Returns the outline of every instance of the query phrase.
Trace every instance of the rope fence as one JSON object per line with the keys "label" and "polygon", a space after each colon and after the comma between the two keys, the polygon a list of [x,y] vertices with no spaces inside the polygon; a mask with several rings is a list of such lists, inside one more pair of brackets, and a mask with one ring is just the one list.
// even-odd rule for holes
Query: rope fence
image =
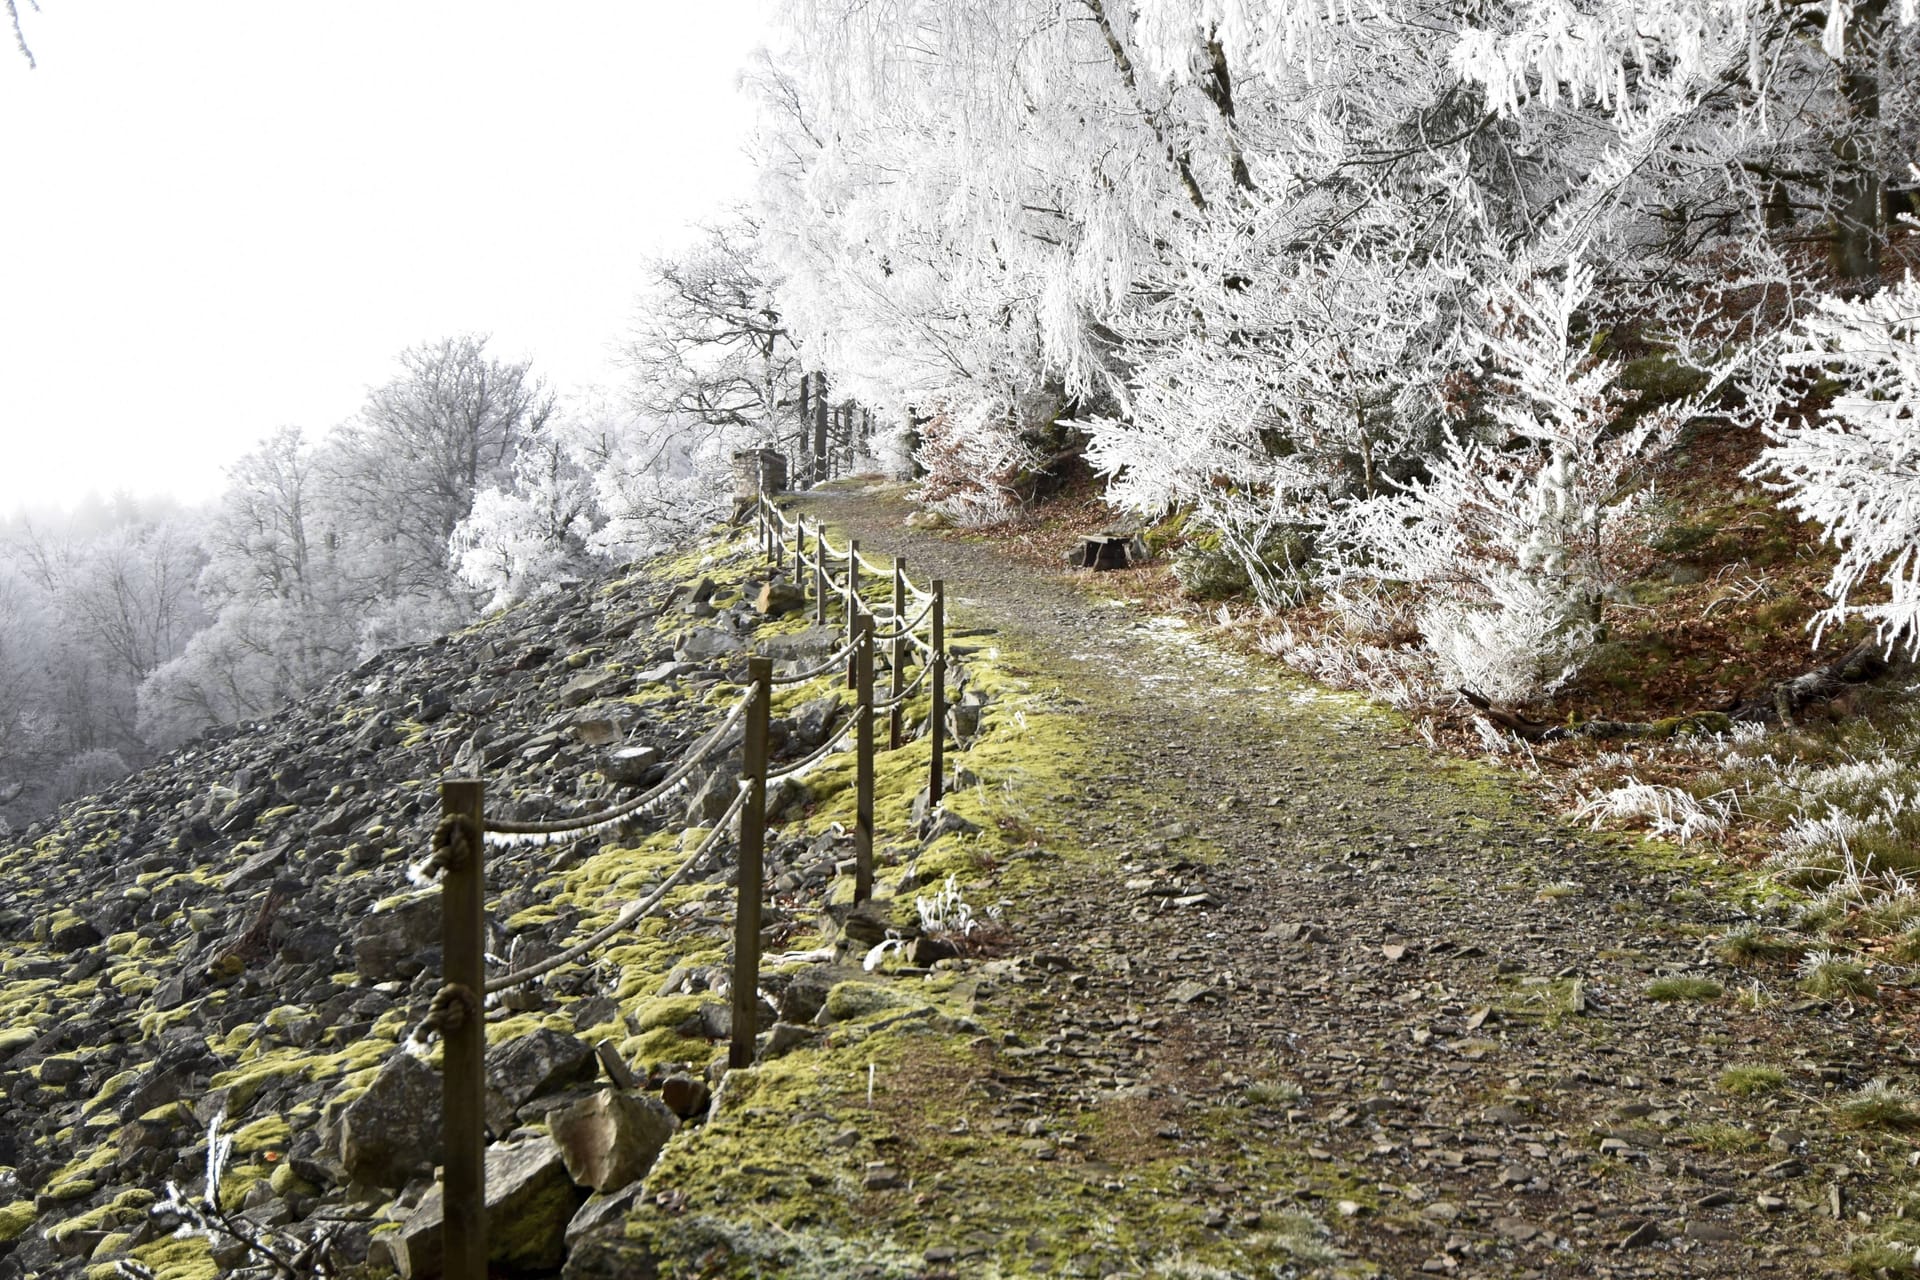
{"label": "rope fence", "polygon": [[[857,539],[835,549],[820,523],[784,514],[764,492],[755,506],[755,525],[770,568],[812,595],[814,623],[825,626],[831,608],[838,609],[846,640],[817,664],[776,677],[770,657],[749,656],[746,685],[719,723],[686,748],[663,776],[638,795],[586,814],[535,821],[486,816],[483,784],[477,779],[444,779],[440,785],[443,813],[426,866],[441,883],[445,980],[421,1029],[444,1038],[445,1214],[452,1233],[443,1271],[450,1280],[485,1280],[484,1000],[586,959],[660,908],[672,890],[718,859],[730,840],[736,849],[730,1067],[751,1066],[755,1053],[768,782],[802,777],[853,742],[855,903],[868,902],[873,891],[874,779],[877,753],[905,746],[907,705],[930,690],[927,720],[929,810],[942,800],[947,711],[944,582],[935,578],[925,589],[908,579],[903,561],[882,567],[861,553]],[[742,773],[732,802],[673,871],[605,924],[551,957],[486,977],[485,853],[488,848],[536,847],[600,834],[665,807],[705,763],[724,770],[737,744]],[[769,761],[769,729],[774,690],[836,676],[844,670],[853,714],[802,757],[773,767]],[[888,682],[884,694],[875,693],[875,671],[883,654]],[[884,749],[876,741],[876,716],[888,722]],[[885,583],[885,592],[871,591],[864,580]]]}

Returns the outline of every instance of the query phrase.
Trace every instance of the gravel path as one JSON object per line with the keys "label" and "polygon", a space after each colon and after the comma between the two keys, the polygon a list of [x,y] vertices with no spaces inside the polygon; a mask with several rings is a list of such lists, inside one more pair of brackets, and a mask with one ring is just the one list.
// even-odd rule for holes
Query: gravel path
{"label": "gravel path", "polygon": [[[1179,1153],[1184,1195],[1225,1235],[1302,1230],[1301,1210],[1331,1230],[1332,1266],[1366,1261],[1390,1276],[1817,1276],[1843,1269],[1850,1243],[1877,1230],[1913,1177],[1900,1134],[1842,1129],[1832,1105],[1877,1076],[1912,1079],[1913,1057],[1871,1006],[1810,1001],[1795,989],[1790,965],[1752,971],[1720,964],[1710,942],[1742,918],[1736,906],[1701,889],[1699,872],[1557,821],[1480,766],[1436,758],[1381,714],[1193,643],[1183,630],[1098,597],[1087,580],[1007,561],[987,542],[906,529],[898,496],[820,494],[801,504],[871,552],[904,556],[916,581],[945,577],[960,627],[992,628],[1007,650],[1073,701],[1089,761],[1078,803],[1095,867],[1067,872],[1013,911],[1025,947],[1059,954],[1058,979],[1023,994],[1030,1044],[1008,1051],[1033,1067],[1014,1086],[1036,1113],[1034,1153],[1094,1175],[1150,1150]],[[1720,998],[1653,1000],[1649,985],[1674,976],[1721,983]],[[1059,1138],[1043,1118],[1105,1113],[1104,1139]],[[1722,1085],[1727,1068],[1776,1067],[1785,1081],[1748,1095]]]}

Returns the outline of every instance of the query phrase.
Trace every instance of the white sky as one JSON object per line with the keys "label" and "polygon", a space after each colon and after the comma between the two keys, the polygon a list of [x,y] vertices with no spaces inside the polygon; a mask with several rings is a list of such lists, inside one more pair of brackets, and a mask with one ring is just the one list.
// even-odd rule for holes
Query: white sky
{"label": "white sky", "polygon": [[222,468],[279,425],[303,425],[315,437],[351,413],[405,347],[463,331],[490,333],[495,355],[529,359],[557,387],[618,383],[610,352],[628,326],[645,256],[685,240],[687,223],[746,193],[750,170],[741,152],[752,109],[733,87],[764,26],[760,0],[43,0],[37,14],[21,4],[37,71],[0,44],[0,512],[123,489],[199,500],[220,490]]}

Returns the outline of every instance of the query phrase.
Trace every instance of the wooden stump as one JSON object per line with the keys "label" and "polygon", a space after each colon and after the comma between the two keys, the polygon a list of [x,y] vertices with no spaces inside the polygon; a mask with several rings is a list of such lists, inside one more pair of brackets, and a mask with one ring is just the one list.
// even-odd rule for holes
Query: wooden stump
{"label": "wooden stump", "polygon": [[1144,561],[1147,557],[1147,548],[1138,534],[1101,533],[1096,535],[1082,537],[1079,545],[1069,558],[1074,566],[1099,571],[1123,569]]}

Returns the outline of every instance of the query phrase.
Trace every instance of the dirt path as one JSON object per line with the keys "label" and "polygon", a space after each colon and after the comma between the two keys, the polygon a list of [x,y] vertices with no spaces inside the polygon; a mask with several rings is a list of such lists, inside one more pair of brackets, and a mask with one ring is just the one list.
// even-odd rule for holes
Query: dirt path
{"label": "dirt path", "polygon": [[[1031,1112],[1032,1153],[1097,1182],[1150,1152],[1177,1153],[1185,1182],[1173,1188],[1225,1236],[1291,1235],[1299,1274],[1332,1274],[1365,1262],[1389,1276],[1816,1276],[1843,1270],[1849,1248],[1881,1227],[1911,1175],[1901,1134],[1844,1129],[1833,1105],[1877,1076],[1911,1074],[1911,1057],[1865,1008],[1806,999],[1787,965],[1753,972],[1721,964],[1711,946],[1742,914],[1701,886],[1699,871],[1558,822],[1479,767],[1437,759],[1371,710],[1225,657],[1057,575],[1005,560],[986,543],[904,529],[898,497],[816,495],[802,505],[872,551],[904,556],[915,579],[946,578],[959,625],[983,628],[1073,704],[1089,755],[1077,826],[1101,865],[1055,878],[1056,891],[1014,907],[1024,946],[1061,955],[1059,979],[1023,996],[1032,1043],[1009,1051],[1033,1069],[1010,1086]],[[1648,988],[1663,977],[1710,980],[1689,999],[1654,1000]],[[1108,1269],[1091,1243],[1084,1270]]]}

